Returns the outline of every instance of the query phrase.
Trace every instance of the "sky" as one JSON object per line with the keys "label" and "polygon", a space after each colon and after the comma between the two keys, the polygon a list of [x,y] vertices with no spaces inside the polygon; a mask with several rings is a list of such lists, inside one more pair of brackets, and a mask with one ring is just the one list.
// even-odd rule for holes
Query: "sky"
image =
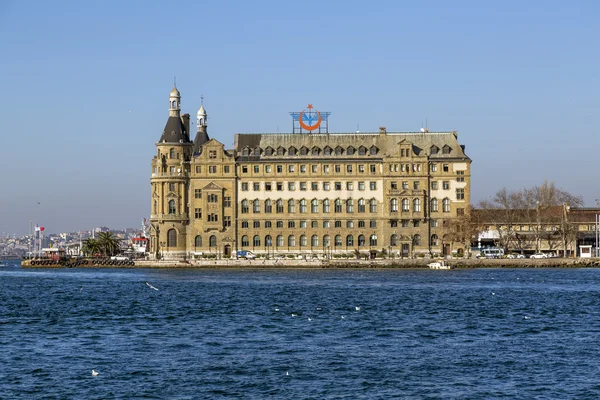
{"label": "sky", "polygon": [[417,131],[426,124],[430,131],[456,131],[472,162],[471,195],[473,203],[493,196],[501,187],[516,190],[539,185],[546,180],[573,194],[582,196],[589,207],[600,197],[598,150],[600,142],[600,52],[598,47],[600,2],[594,1],[390,1],[173,1],[0,1],[0,169],[0,233],[24,235],[32,222],[43,226],[51,233],[85,230],[104,225],[114,229],[140,226],[142,217],[149,217],[151,160],[168,116],[168,96],[175,76],[183,110],[194,117],[203,97],[207,112],[209,135],[232,149],[235,133],[289,132],[293,126],[289,111],[302,111],[310,102],[319,111],[330,111],[329,132],[377,131],[383,125],[390,131]]}

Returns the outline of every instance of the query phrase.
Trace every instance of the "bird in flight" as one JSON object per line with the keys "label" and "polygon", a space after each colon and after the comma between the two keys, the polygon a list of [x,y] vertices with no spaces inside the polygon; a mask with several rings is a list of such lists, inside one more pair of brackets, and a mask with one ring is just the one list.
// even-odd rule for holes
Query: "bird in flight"
{"label": "bird in flight", "polygon": [[152,289],[157,291],[160,289],[158,289],[152,285],[150,283],[146,282],[146,285]]}

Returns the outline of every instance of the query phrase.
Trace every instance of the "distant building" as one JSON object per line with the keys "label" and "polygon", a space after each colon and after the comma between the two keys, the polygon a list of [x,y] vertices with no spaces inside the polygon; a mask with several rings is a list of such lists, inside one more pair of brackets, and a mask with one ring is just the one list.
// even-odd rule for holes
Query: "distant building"
{"label": "distant building", "polygon": [[180,115],[180,92],[174,87],[169,96],[169,116],[161,137],[156,144],[157,152],[152,160],[150,233],[153,256],[168,259],[185,259],[200,255],[235,256],[237,250],[250,250],[256,253],[332,256],[357,252],[370,257],[389,252],[397,256],[415,256],[421,253],[443,254],[462,253],[470,240],[450,233],[451,222],[466,213],[470,200],[470,159],[458,141],[456,132],[388,132],[384,126],[372,133],[304,133],[236,134],[234,148],[227,150],[221,142],[209,138],[207,131],[207,113],[202,105],[198,111],[195,139],[190,138],[190,114]]}

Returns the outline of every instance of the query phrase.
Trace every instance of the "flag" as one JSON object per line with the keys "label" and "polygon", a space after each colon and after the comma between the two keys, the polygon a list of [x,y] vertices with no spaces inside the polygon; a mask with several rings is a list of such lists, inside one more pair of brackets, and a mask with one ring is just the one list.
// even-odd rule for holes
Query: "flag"
{"label": "flag", "polygon": [[44,231],[45,228],[43,227],[39,227],[39,228],[40,231]]}

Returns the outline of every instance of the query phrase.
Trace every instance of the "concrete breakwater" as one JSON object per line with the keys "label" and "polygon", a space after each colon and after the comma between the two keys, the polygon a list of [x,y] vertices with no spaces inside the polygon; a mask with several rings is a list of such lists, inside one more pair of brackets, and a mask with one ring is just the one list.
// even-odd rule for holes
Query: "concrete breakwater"
{"label": "concrete breakwater", "polygon": [[[117,263],[70,263],[65,265],[55,264],[50,265],[37,263],[31,264],[30,260],[22,261],[22,268],[63,268],[67,267],[86,268],[217,268],[428,268],[428,264],[434,260],[428,259],[403,259],[343,260],[339,259],[329,260],[263,259],[248,260],[242,259],[219,259],[221,260],[157,261],[141,261]],[[573,259],[559,258],[550,258],[548,259],[450,259],[445,262],[456,268],[600,268],[600,258],[577,258]]]}

